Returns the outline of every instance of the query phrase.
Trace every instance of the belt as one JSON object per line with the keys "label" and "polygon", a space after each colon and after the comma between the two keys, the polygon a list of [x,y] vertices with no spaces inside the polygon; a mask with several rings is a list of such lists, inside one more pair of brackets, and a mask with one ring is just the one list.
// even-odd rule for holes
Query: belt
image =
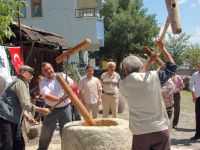
{"label": "belt", "polygon": [[[65,108],[69,106],[69,102],[67,105],[61,107],[57,107],[54,109],[61,109]],[[46,108],[51,108],[53,106],[46,105]]]}
{"label": "belt", "polygon": [[172,110],[172,108],[174,107],[169,107],[165,109],[168,111]]}
{"label": "belt", "polygon": [[105,93],[104,91],[104,94],[109,95],[115,95],[119,93]]}

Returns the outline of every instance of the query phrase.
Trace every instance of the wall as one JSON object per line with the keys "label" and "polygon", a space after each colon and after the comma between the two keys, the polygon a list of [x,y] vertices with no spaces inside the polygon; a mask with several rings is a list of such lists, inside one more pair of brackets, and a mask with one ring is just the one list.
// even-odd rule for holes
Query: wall
{"label": "wall", "polygon": [[[27,18],[22,18],[21,21],[24,24],[30,25],[36,27],[49,31],[56,33],[62,36],[68,41],[69,47],[71,47],[79,43],[85,39],[86,38],[92,39],[91,40],[93,44],[87,49],[85,50],[99,50],[99,41],[97,37],[97,18],[75,18],[75,9],[77,9],[77,1],[75,0],[43,0],[43,17],[33,18],[31,18],[30,0],[27,0],[28,7],[26,9]],[[79,56],[77,55],[73,57],[72,61],[77,61],[79,60]]]}
{"label": "wall", "polygon": [[179,75],[188,76],[192,76],[192,74],[197,70],[193,69],[177,69],[176,73]]}

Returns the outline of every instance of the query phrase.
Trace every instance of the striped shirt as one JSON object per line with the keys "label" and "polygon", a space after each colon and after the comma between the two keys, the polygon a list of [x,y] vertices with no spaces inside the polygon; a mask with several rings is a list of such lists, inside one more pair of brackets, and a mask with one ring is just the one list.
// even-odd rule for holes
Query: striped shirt
{"label": "striped shirt", "polygon": [[101,75],[101,80],[103,84],[103,89],[104,93],[111,94],[118,94],[119,92],[118,85],[120,81],[120,77],[118,73],[114,72],[114,73],[111,77],[108,72],[106,72]]}

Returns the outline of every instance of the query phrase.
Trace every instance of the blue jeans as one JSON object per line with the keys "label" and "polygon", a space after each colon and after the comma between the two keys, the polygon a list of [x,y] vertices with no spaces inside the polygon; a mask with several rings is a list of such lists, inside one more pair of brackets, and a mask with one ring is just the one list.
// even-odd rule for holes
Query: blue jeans
{"label": "blue jeans", "polygon": [[62,131],[65,124],[68,122],[72,121],[71,106],[69,104],[66,106],[61,108],[57,108],[52,111],[49,115],[45,116],[43,124],[41,131],[39,142],[39,145],[38,150],[47,150],[50,143],[51,139],[53,135],[53,133],[56,127],[56,123],[58,122],[59,123],[60,135],[62,135]]}

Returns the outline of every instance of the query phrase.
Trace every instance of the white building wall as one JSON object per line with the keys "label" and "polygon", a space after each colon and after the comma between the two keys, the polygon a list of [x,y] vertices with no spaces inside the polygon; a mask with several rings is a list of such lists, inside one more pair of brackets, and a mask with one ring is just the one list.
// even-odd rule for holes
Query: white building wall
{"label": "white building wall", "polygon": [[[85,50],[99,50],[99,48],[100,44],[98,39],[97,38],[97,18],[75,18],[75,10],[77,7],[77,1],[75,0],[43,0],[43,17],[39,17],[33,18],[31,16],[31,11],[30,0],[26,0],[28,5],[26,11],[27,17],[25,18],[21,18],[21,22],[24,24],[40,28],[45,30],[48,31],[56,33],[64,37],[67,41],[69,45],[69,47],[72,47],[87,38],[88,38],[92,41],[92,45]],[[74,61],[78,61],[79,57],[77,54],[74,58]]]}

